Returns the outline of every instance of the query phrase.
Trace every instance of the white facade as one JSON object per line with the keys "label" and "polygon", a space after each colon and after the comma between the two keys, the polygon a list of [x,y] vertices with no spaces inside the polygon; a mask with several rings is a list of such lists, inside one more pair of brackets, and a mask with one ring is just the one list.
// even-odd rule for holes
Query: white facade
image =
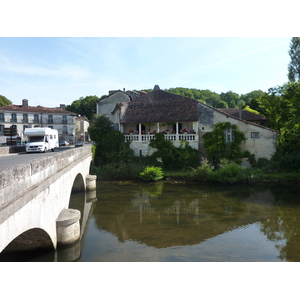
{"label": "white facade", "polygon": [[[123,133],[125,140],[131,140],[131,147],[134,151],[136,155],[149,155],[156,151],[149,146],[149,141],[154,138],[155,132],[166,132],[165,139],[172,141],[177,148],[182,140],[188,141],[190,146],[198,150],[205,155],[205,150],[203,146],[203,135],[213,130],[215,124],[222,122],[229,122],[238,126],[238,129],[243,132],[247,140],[241,146],[242,150],[248,151],[257,158],[262,158],[271,159],[272,155],[276,153],[276,145],[277,131],[268,128],[239,118],[192,99],[165,92],[155,91],[146,96],[142,97],[136,101],[132,100],[125,92],[118,91],[97,103],[97,113],[108,117],[114,124],[115,128]],[[173,116],[166,121],[163,121],[164,115],[159,122],[156,117],[163,108],[166,116],[170,110]],[[186,117],[181,115],[181,121],[178,121],[178,112],[186,111],[183,107],[184,103],[188,103],[189,107],[193,107],[186,113]],[[194,121],[183,121],[188,119],[191,114],[197,112]],[[130,118],[126,119],[126,113],[130,113]],[[152,120],[149,121],[148,115],[152,115]],[[184,133],[186,128],[189,133]],[[143,104],[148,102],[149,106]],[[156,105],[154,109],[153,102]],[[153,93],[160,93],[155,95]]]}
{"label": "white facade", "polygon": [[16,137],[19,137],[22,141],[24,140],[23,135],[25,128],[42,127],[47,127],[58,130],[59,138],[60,142],[65,140],[70,143],[74,143],[75,137],[75,132],[76,128],[75,123],[76,114],[65,110],[63,105],[59,108],[49,108],[38,106],[36,107],[28,106],[28,100],[24,99],[21,105],[11,105],[0,107],[0,143],[6,143],[6,136],[4,136],[4,128],[9,128],[12,126],[16,128],[17,132]]}

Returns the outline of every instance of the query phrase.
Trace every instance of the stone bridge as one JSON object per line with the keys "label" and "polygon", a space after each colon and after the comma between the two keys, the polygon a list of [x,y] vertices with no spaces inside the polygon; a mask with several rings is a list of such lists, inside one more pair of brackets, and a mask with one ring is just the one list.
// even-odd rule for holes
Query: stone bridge
{"label": "stone bridge", "polygon": [[[44,156],[24,163],[0,170],[0,252],[9,249],[13,251],[18,250],[31,250],[41,248],[49,248],[56,249],[58,245],[71,244],[80,239],[80,227],[85,221],[88,216],[82,215],[82,211],[78,210],[78,206],[84,207],[86,203],[72,205],[70,202],[71,193],[77,191],[86,191],[86,193],[95,193],[91,198],[95,198],[96,177],[89,174],[91,160],[92,158],[90,144],[83,147],[73,148],[68,150],[57,152],[50,156]],[[81,201],[85,202],[87,197],[83,196]]]}

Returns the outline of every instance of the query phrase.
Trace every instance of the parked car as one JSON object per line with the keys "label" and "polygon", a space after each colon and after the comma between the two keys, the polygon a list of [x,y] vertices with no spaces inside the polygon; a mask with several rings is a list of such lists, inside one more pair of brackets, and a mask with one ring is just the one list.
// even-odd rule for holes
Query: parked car
{"label": "parked car", "polygon": [[70,144],[66,141],[62,142],[61,141],[60,146],[68,146]]}
{"label": "parked car", "polygon": [[83,146],[83,142],[82,141],[78,141],[75,143],[75,147],[82,147]]}

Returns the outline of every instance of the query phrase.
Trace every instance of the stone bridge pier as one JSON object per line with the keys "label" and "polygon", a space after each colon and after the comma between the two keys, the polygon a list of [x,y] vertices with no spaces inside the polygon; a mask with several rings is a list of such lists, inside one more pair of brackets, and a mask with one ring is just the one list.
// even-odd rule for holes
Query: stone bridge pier
{"label": "stone bridge pier", "polygon": [[29,161],[6,169],[0,170],[0,253],[4,250],[32,250],[42,248],[49,248],[56,249],[58,245],[72,244],[79,239],[81,234],[80,229],[80,225],[85,217],[81,215],[80,211],[70,203],[70,199],[71,193],[78,191],[84,191],[87,193],[91,193],[95,192],[96,184],[96,177],[89,174],[90,166],[92,157],[90,144],[83,147],[75,148],[65,151],[57,152],[50,156],[41,156],[41,158]]}

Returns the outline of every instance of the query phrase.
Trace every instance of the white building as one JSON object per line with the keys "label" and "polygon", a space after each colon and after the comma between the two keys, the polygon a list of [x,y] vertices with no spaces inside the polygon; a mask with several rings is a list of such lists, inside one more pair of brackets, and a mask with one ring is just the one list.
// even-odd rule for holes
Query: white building
{"label": "white building", "polygon": [[65,105],[62,105],[58,108],[51,108],[39,106],[28,106],[28,100],[24,99],[22,101],[22,105],[9,105],[0,107],[0,143],[6,143],[7,138],[4,134],[5,128],[16,128],[16,133],[15,137],[22,141],[25,128],[40,127],[49,127],[58,130],[59,136],[59,141],[66,141],[73,144],[75,140],[75,132],[76,128],[75,123],[76,113],[65,110]]}
{"label": "white building", "polygon": [[[136,155],[146,155],[151,154],[155,150],[149,146],[150,140],[154,138],[154,134],[158,132],[166,132],[165,139],[172,141],[177,148],[183,140],[188,141],[190,146],[205,154],[203,135],[213,130],[215,124],[222,122],[228,122],[232,124],[237,125],[239,130],[243,132],[247,140],[241,146],[242,150],[248,151],[257,158],[265,158],[270,159],[276,151],[276,144],[277,132],[262,125],[269,119],[252,113],[237,109],[217,109],[193,99],[161,90],[157,84],[151,93],[142,92],[134,99],[128,92],[122,91],[115,91],[105,98],[100,100],[96,103],[97,107],[97,113],[108,117],[113,123],[115,129],[120,131],[124,134],[124,138],[131,141],[131,147],[135,152]],[[227,131],[223,133],[227,135]],[[228,133],[230,134],[230,127]]]}
{"label": "white building", "polygon": [[89,120],[86,117],[82,116],[78,116],[80,117],[76,117],[76,141],[90,142],[90,139],[88,131],[88,129],[90,124]]}

